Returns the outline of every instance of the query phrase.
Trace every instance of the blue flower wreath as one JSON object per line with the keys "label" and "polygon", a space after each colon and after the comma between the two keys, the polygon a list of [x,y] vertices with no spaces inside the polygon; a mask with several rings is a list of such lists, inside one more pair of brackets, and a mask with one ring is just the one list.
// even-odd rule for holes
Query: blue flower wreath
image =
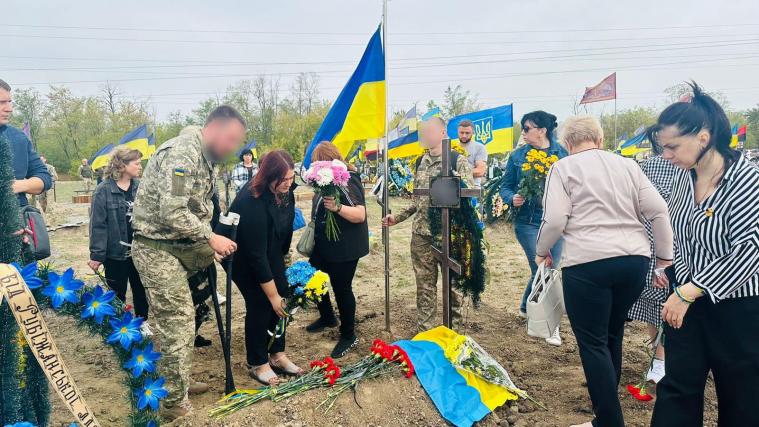
{"label": "blue flower wreath", "polygon": [[[157,427],[160,420],[157,413],[161,400],[169,394],[164,387],[165,379],[157,374],[157,363],[161,356],[159,352],[154,351],[152,342],[147,342],[140,329],[143,319],[124,309],[124,304],[116,298],[114,292],[99,286],[86,286],[83,281],[76,279],[73,268],[67,269],[62,275],[51,270],[50,266],[32,263],[22,267],[17,264],[11,264],[19,272],[41,307],[50,306],[59,314],[65,314],[80,320],[79,327],[101,337],[107,343],[111,345],[121,365],[128,372],[126,384],[130,389],[129,398],[133,409],[129,418],[131,427]],[[22,422],[10,425],[14,427],[35,427],[31,423]]]}

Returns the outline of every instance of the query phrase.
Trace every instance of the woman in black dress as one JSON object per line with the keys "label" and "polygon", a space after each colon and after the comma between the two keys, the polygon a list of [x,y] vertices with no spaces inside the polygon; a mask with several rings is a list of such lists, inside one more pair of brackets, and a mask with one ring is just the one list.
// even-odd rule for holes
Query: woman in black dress
{"label": "woman in black dress", "polygon": [[238,250],[233,262],[233,277],[246,303],[245,338],[249,375],[266,385],[275,385],[280,381],[276,373],[288,375],[300,375],[303,371],[285,355],[285,335],[275,339],[271,348],[267,348],[270,340],[269,332],[274,330],[279,318],[286,316],[284,298],[288,296],[288,285],[285,274],[286,266],[285,259],[291,244],[295,202],[293,192],[294,165],[291,157],[286,151],[278,150],[265,154],[261,160],[259,172],[251,182],[238,193],[230,210],[240,215],[237,237]]}
{"label": "woman in black dress", "polygon": [[[348,166],[351,177],[347,188],[343,190],[338,204],[333,197],[320,197],[317,193],[312,200],[312,219],[315,223],[315,246],[310,261],[312,265],[328,274],[340,315],[340,338],[330,356],[334,358],[341,358],[359,343],[355,331],[355,322],[356,300],[351,287],[359,259],[369,253],[368,230],[363,186],[359,175],[352,166]],[[328,293],[318,305],[320,316],[316,321],[306,327],[307,332],[318,332],[327,327],[337,326],[337,321]],[[330,161],[337,160],[344,163],[344,159],[335,145],[329,142],[322,142],[313,150],[312,161]],[[326,236],[326,211],[334,212],[340,232],[339,241],[329,241]]]}

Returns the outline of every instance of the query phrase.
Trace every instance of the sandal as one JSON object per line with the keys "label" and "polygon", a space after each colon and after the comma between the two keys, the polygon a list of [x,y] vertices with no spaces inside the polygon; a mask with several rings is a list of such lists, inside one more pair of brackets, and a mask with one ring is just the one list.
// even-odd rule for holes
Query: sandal
{"label": "sandal", "polygon": [[275,373],[279,374],[293,376],[300,376],[304,374],[303,370],[288,359],[286,355],[282,355],[275,358],[270,356],[269,363]]}
{"label": "sandal", "polygon": [[276,386],[279,382],[280,379],[274,371],[269,367],[268,369],[264,369],[262,373],[258,372],[260,368],[268,367],[268,364],[257,366],[248,366],[248,370],[249,376],[266,386]]}

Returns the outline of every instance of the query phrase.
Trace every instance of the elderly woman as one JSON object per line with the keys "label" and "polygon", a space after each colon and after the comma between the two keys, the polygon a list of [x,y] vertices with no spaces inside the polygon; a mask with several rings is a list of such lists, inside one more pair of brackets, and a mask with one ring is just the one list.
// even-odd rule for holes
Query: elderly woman
{"label": "elderly woman", "polygon": [[623,330],[628,311],[641,294],[651,253],[649,241],[644,223],[646,219],[652,223],[658,266],[662,267],[672,263],[672,232],[666,203],[635,162],[602,150],[603,132],[597,119],[589,117],[574,117],[565,122],[561,138],[571,154],[554,164],[548,175],[543,203],[544,215],[538,236],[535,263],[545,262],[550,250],[560,238],[564,238],[563,267],[564,295],[566,310],[578,344],[596,419],[581,426],[624,427],[624,421],[617,393],[621,373]]}
{"label": "elderly woman", "polygon": [[126,302],[127,286],[131,286],[135,314],[144,318],[148,318],[148,304],[144,288],[137,270],[130,255],[130,245],[133,237],[132,220],[132,209],[138,186],[138,178],[142,171],[141,162],[142,154],[136,149],[125,147],[117,147],[113,152],[105,171],[106,177],[97,187],[93,195],[90,218],[90,260],[87,264],[96,272],[104,264],[106,282],[110,288],[114,290],[119,300]]}
{"label": "elderly woman", "polygon": [[666,374],[657,387],[657,397],[652,420],[652,427],[703,426],[704,391],[708,373],[712,372],[716,391],[720,426],[759,426],[759,244],[759,169],[738,152],[730,148],[731,134],[730,122],[721,106],[694,83],[692,100],[674,103],[662,112],[657,123],[649,131],[649,138],[663,146],[663,157],[681,170],[674,179],[670,208],[677,250],[674,261],[676,281],[662,311],[666,341]]}

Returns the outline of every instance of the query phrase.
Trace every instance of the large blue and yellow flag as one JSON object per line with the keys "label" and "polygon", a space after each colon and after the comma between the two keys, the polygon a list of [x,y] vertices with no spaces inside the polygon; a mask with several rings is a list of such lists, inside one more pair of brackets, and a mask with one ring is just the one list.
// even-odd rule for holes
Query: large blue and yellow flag
{"label": "large blue and yellow flag", "polygon": [[144,160],[145,159],[151,156],[147,125],[143,124],[123,136],[117,145],[124,145],[137,150],[141,152]]}
{"label": "large blue and yellow flag", "polygon": [[355,141],[379,138],[385,135],[385,107],[386,97],[385,74],[385,60],[380,26],[371,38],[356,69],[330,109],[320,127],[306,150],[304,161],[304,167],[309,166],[313,150],[320,141],[331,141],[339,148],[343,156],[347,156]]}
{"label": "large blue and yellow flag", "polygon": [[148,138],[148,153],[147,157],[153,156],[151,155],[154,154],[156,150],[155,136],[154,134],[150,134]]}
{"label": "large blue and yellow flag", "polygon": [[89,162],[92,169],[95,170],[99,169],[107,165],[110,159],[110,154],[114,147],[114,145],[109,143],[100,149],[90,158]]}
{"label": "large blue and yellow flag", "polygon": [[505,153],[513,150],[513,106],[510,104],[476,112],[464,114],[453,118],[449,120],[447,129],[449,137],[452,141],[458,141],[458,125],[462,120],[467,119],[472,120],[474,127],[474,134],[473,139],[485,145],[488,153],[489,154]]}
{"label": "large blue and yellow flag", "polygon": [[[438,327],[418,334],[411,340],[400,341],[395,343],[406,351],[413,365],[418,379],[442,416],[452,424],[458,427],[469,427],[509,400],[515,400],[527,395],[516,387],[503,369],[484,352],[477,352],[478,346],[469,346],[467,337],[443,326]],[[457,361],[461,359],[462,351],[466,352],[463,358],[478,362],[472,365],[483,366],[489,372],[501,372],[499,384],[487,381],[484,377],[462,367]]]}
{"label": "large blue and yellow flag", "polygon": [[633,137],[621,143],[618,148],[620,150],[620,154],[625,157],[634,158],[639,154],[650,150],[651,146],[650,142],[646,137],[646,133],[639,133]]}

